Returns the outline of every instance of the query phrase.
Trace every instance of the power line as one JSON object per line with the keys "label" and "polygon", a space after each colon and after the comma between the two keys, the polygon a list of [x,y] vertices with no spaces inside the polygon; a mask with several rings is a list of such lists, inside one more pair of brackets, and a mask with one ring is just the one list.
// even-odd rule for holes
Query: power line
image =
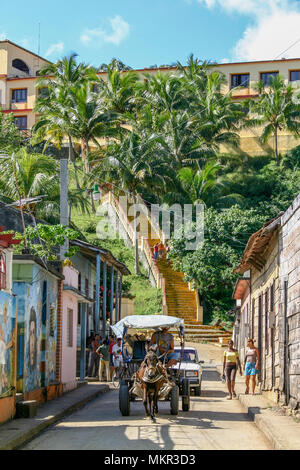
{"label": "power line", "polygon": [[292,44],[286,49],[275,57],[273,60],[277,60],[276,59],[284,54],[293,47],[299,42],[300,42],[300,38]]}

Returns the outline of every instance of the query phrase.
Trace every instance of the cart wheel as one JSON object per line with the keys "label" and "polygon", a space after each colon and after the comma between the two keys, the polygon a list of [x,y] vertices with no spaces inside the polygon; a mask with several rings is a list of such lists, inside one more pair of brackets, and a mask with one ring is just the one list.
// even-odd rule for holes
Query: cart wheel
{"label": "cart wheel", "polygon": [[179,407],[179,388],[176,384],[172,389],[170,393],[170,404],[171,414],[174,415],[178,415]]}
{"label": "cart wheel", "polygon": [[189,411],[190,407],[190,383],[188,379],[184,379],[182,385],[182,410],[186,412],[187,411]]}
{"label": "cart wheel", "polygon": [[127,385],[126,384],[122,384],[120,387],[119,392],[119,408],[121,412],[122,416],[129,416],[130,414],[130,406],[129,393],[129,389]]}

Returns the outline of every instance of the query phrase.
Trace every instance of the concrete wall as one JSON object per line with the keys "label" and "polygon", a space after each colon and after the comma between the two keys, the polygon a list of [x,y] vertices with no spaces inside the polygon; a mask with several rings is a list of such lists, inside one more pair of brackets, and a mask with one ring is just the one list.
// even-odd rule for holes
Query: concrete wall
{"label": "concrete wall", "polygon": [[[76,362],[77,340],[78,305],[77,297],[70,291],[63,291],[62,298],[62,307],[63,311],[62,326],[62,355],[61,376],[61,380],[63,387],[63,392],[71,390],[77,387],[76,376]],[[71,286],[77,288],[78,282],[78,271],[71,267],[65,266],[62,274],[65,276],[64,285]],[[69,327],[72,332],[72,345],[69,341]],[[69,323],[69,311],[71,311],[72,319],[71,326]]]}

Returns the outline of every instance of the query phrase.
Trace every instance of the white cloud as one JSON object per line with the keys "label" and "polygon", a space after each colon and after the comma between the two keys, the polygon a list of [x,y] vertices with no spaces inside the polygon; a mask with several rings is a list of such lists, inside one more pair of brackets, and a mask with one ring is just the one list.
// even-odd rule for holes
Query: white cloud
{"label": "white cloud", "polygon": [[56,53],[58,54],[62,52],[64,48],[64,43],[60,42],[60,43],[53,44],[50,46],[45,54],[45,57],[48,57]]}
{"label": "white cloud", "polygon": [[7,33],[6,32],[2,32],[1,34],[0,32],[0,39],[1,41],[7,39]]}
{"label": "white cloud", "polygon": [[292,0],[196,0],[201,4],[210,9],[218,7],[223,9],[227,14],[239,14],[249,16],[249,25],[244,32],[242,37],[237,43],[231,51],[232,55],[231,60],[243,60],[248,61],[280,58],[300,57],[300,40],[297,44],[293,45],[300,37],[300,7],[299,2]]}
{"label": "white cloud", "polygon": [[223,58],[221,61],[222,64],[225,64],[230,62],[231,61],[227,58]]}
{"label": "white cloud", "polygon": [[116,15],[114,18],[110,18],[109,21],[111,28],[110,32],[101,28],[89,29],[85,30],[80,39],[86,46],[93,40],[97,40],[101,44],[106,43],[112,43],[118,45],[127,37],[130,31],[130,26],[120,15]]}
{"label": "white cloud", "polygon": [[300,37],[300,32],[299,28],[300,22],[300,12],[287,12],[279,11],[268,17],[264,17],[259,19],[256,24],[247,28],[243,36],[236,45],[233,50],[234,57],[238,60],[248,60],[279,59],[283,57],[287,58],[300,57],[300,40],[296,45],[292,46]]}

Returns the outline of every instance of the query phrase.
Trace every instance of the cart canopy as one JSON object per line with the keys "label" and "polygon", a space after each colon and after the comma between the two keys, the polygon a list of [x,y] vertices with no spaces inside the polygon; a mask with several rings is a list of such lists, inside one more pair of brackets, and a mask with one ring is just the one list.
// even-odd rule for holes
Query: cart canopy
{"label": "cart canopy", "polygon": [[184,320],[180,318],[170,316],[160,315],[135,315],[126,317],[111,327],[114,333],[118,337],[122,337],[124,333],[124,330],[131,329],[156,329],[166,327],[168,328],[177,327],[181,329],[181,334],[183,334]]}

